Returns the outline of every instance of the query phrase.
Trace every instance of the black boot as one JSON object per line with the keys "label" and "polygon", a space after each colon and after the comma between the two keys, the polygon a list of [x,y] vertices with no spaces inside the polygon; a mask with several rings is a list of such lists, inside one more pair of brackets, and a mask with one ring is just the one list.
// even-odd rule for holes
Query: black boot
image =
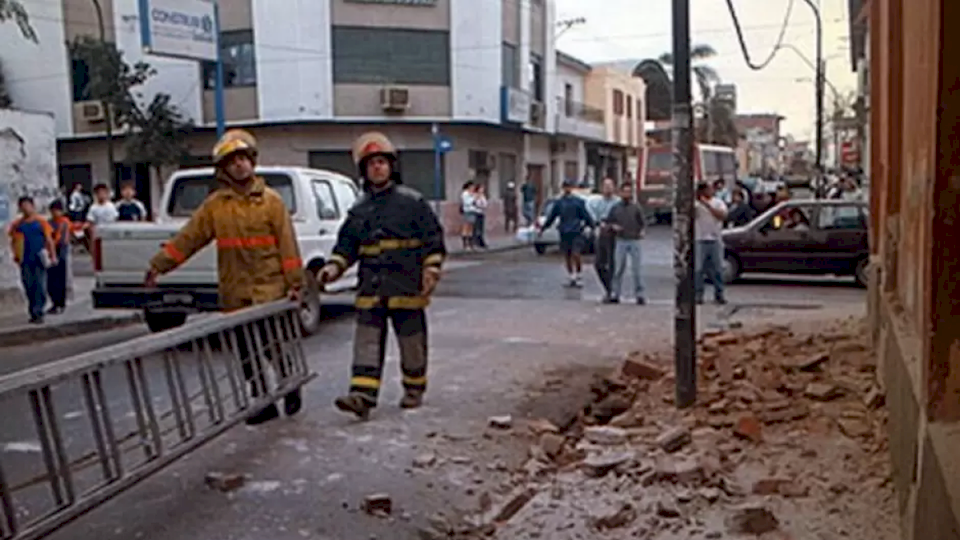
{"label": "black boot", "polygon": [[279,411],[276,405],[271,403],[255,415],[246,420],[246,425],[253,426],[262,424],[278,418],[280,415]]}
{"label": "black boot", "polygon": [[298,388],[285,395],[284,400],[284,413],[288,416],[292,416],[298,413],[302,407],[302,393],[300,388]]}
{"label": "black boot", "polygon": [[340,397],[335,400],[335,405],[339,410],[356,415],[359,420],[368,420],[370,411],[374,407],[363,396],[356,394],[351,394],[346,396]]}
{"label": "black boot", "polygon": [[406,392],[398,405],[403,409],[413,409],[418,408],[422,405],[423,401],[423,392]]}

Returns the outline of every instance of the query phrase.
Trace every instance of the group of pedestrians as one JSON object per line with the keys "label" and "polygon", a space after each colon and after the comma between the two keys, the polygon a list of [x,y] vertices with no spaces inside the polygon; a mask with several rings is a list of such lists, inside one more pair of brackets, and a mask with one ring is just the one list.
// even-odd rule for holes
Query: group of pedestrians
{"label": "group of pedestrians", "polygon": [[486,187],[482,184],[471,180],[463,184],[460,201],[460,210],[463,217],[461,232],[461,237],[463,249],[470,251],[487,248],[484,234],[486,221],[486,213],[489,202],[486,195]]}

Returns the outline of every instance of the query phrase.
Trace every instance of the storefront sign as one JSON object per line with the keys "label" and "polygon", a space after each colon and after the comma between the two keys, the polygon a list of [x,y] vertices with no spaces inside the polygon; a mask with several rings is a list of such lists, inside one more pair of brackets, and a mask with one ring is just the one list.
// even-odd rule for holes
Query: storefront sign
{"label": "storefront sign", "polygon": [[532,102],[530,94],[522,90],[508,87],[502,87],[502,121],[507,123],[524,124],[528,123],[530,119]]}
{"label": "storefront sign", "polygon": [[142,46],[150,54],[197,60],[215,61],[217,57],[216,9],[214,2],[207,0],[139,0]]}

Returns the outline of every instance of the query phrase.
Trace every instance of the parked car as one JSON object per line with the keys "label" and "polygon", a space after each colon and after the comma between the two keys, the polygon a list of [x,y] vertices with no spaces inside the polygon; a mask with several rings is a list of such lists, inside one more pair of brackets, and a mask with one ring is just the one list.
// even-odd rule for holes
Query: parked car
{"label": "parked car", "polygon": [[[143,287],[143,277],[150,259],[164,243],[175,235],[218,184],[212,168],[179,170],[168,180],[156,222],[118,222],[98,227],[93,250],[93,258],[96,284],[92,294],[94,308],[142,309],[150,331],[161,331],[183,325],[189,314],[219,310],[216,246],[211,243],[174,271],[161,277],[156,290]],[[306,272],[301,325],[307,335],[317,331],[321,321],[320,288],[315,279],[315,273],[329,256],[336,240],[336,235],[349,209],[360,195],[353,180],[336,172],[295,167],[259,167],[256,171],[283,199],[291,214]],[[324,292],[342,292],[356,286],[356,270],[354,266],[340,280],[324,287]]]}
{"label": "parked car", "polygon": [[[545,254],[549,247],[559,245],[559,234],[556,221],[553,226],[535,239],[533,246],[537,254],[541,255]],[[542,227],[545,223],[557,199],[552,198],[545,201],[536,222],[538,227]],[[590,230],[585,232],[585,240],[584,253],[593,253],[595,249],[594,242],[594,236]],[[587,202],[601,195],[593,194],[582,194],[575,191],[575,195],[581,197]]]}
{"label": "parked car", "polygon": [[723,236],[725,246],[724,279],[729,284],[745,273],[810,274],[852,276],[860,286],[866,286],[869,251],[868,240],[868,209],[866,203],[854,201],[817,200],[790,200],[778,204],[744,226],[725,230]]}

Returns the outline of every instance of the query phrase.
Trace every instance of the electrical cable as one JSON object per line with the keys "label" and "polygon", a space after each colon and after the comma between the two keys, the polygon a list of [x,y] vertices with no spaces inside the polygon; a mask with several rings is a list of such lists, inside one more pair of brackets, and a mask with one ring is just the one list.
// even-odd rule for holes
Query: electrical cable
{"label": "electrical cable", "polygon": [[732,0],[726,0],[734,25],[738,39],[739,44],[746,63],[752,70],[759,71],[765,69],[774,59],[782,46],[788,26],[795,0],[789,0],[783,23],[775,45],[765,60],[759,64],[755,64],[752,60],[746,43],[744,38],[742,29]]}

